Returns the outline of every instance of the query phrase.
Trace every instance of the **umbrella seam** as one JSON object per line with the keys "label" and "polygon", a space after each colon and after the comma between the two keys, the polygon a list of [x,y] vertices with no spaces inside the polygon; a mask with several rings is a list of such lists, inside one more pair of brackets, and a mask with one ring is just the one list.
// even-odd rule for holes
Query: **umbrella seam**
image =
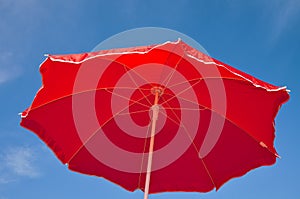
{"label": "umbrella seam", "polygon": [[[242,130],[245,133],[256,141],[261,147],[265,148],[276,157],[278,157],[278,155],[270,150],[268,147],[263,147],[260,143],[262,142],[258,140],[244,129],[238,125],[230,119],[229,118],[213,109],[206,106],[202,104],[196,103],[200,106],[202,106],[211,111],[216,113],[220,116],[234,125],[238,128]],[[171,100],[172,98],[171,98],[167,100],[166,99],[165,103]],[[194,84],[193,85],[193,86],[198,83],[200,82],[200,81]],[[174,96],[173,98],[176,97],[177,97],[179,96]],[[186,91],[181,92],[180,94],[184,92]],[[197,102],[193,102],[191,103],[195,103]],[[182,99],[186,100],[183,98],[182,98]]]}
{"label": "umbrella seam", "polygon": [[[28,112],[32,110],[35,110],[45,106],[49,104],[53,103],[57,101],[62,100],[69,97],[73,97],[75,95],[83,94],[89,92],[99,91],[101,90],[108,91],[108,90],[117,88],[122,89],[131,89],[133,90],[137,88],[131,88],[127,87],[129,88],[123,87],[125,88],[115,87],[108,87],[106,88],[102,88],[86,90],[79,92],[73,93],[66,95],[63,96],[55,99],[53,100],[51,100],[38,106],[36,106],[32,108],[32,105],[28,110]],[[116,95],[115,93],[111,92],[109,92],[114,94]],[[151,90],[149,89],[143,89],[146,90]],[[143,105],[145,104],[141,104],[139,105]],[[125,98],[124,96],[121,97]],[[128,99],[127,97],[126,99]]]}
{"label": "umbrella seam", "polygon": [[[114,115],[113,115],[108,119],[101,125],[100,125],[98,129],[94,131],[94,132],[91,136],[90,135],[88,139],[85,139],[87,140],[83,143],[82,144],[71,157],[70,159],[69,157],[69,160],[65,162],[69,162],[68,163],[72,161],[72,160],[79,152],[89,141],[90,140],[96,135],[98,131],[102,128],[116,116],[127,108],[137,103],[135,102],[134,102],[123,109],[119,111],[119,112]],[[143,99],[142,97],[140,100]]]}
{"label": "umbrella seam", "polygon": [[[205,168],[207,173],[210,178],[211,181],[214,186],[215,187],[216,187],[215,183],[211,175],[204,162],[202,159],[202,158],[199,157],[200,152],[199,151],[197,148],[196,144],[195,144],[193,139],[191,138],[190,134],[186,128],[184,124],[182,126],[187,135],[191,142],[198,155],[199,159],[202,161],[203,165]],[[174,113],[172,109],[171,110],[177,119],[179,120],[178,116]]]}
{"label": "umbrella seam", "polygon": [[[162,84],[164,84],[165,80],[167,80],[168,77],[170,76],[170,77],[166,83],[165,86],[166,88],[168,85],[168,84],[173,76],[179,64],[183,58],[183,56],[180,56],[180,58],[177,62],[175,66],[168,76],[167,77],[167,78],[162,81]],[[175,45],[171,51],[171,53],[169,50],[169,53],[168,57],[165,61],[166,64],[167,62],[167,61],[169,58],[172,52],[173,54],[174,50],[175,48],[176,50],[177,45]],[[181,49],[183,50],[182,47]],[[181,48],[181,45],[180,46]]]}
{"label": "umbrella seam", "polygon": [[[234,122],[224,115],[218,112],[217,111],[202,104],[197,103],[200,106],[202,106],[209,110],[214,112],[218,114],[218,115],[222,117],[226,120],[230,122],[236,126],[236,127],[240,129],[255,140],[258,143],[262,142],[260,141],[259,141],[244,129],[242,128]],[[273,155],[277,157],[278,155],[277,156],[274,152],[270,151],[271,150],[267,147],[265,147],[263,148],[267,148],[269,152],[273,154]],[[164,102],[165,103],[171,100],[176,97],[179,97],[176,95],[172,97]],[[185,91],[189,89],[190,88],[186,89],[185,89],[178,94],[181,94],[185,92]],[[193,84],[192,87],[200,82],[202,80],[199,80],[199,81]],[[259,145],[262,147],[264,147],[261,144]],[[182,99],[184,99],[183,97]],[[193,102],[195,103],[197,102]]]}
{"label": "umbrella seam", "polygon": [[217,66],[221,67],[225,69],[233,74],[242,78],[248,82],[252,83],[252,85],[256,86],[254,87],[259,87],[271,92],[273,91],[286,90],[288,93],[289,91],[286,86],[275,88],[274,89],[266,88],[265,86],[257,84],[258,83],[255,83],[251,80],[245,77],[241,74],[238,74],[238,73],[231,70],[222,64],[219,64],[214,61],[210,62],[206,62],[189,54],[186,51],[186,54],[187,56],[196,60],[202,63],[207,64],[213,64]]}
{"label": "umbrella seam", "polygon": [[[133,79],[130,73],[128,73],[129,76],[131,80],[135,85],[136,87],[139,91],[145,98],[150,105],[151,103],[148,99],[148,97],[147,99],[145,95],[141,90],[139,86],[138,88],[138,84],[134,81],[134,77]],[[124,68],[126,71],[126,73],[130,71],[132,71],[146,82],[147,82],[146,79],[145,79],[139,74],[134,70],[129,68],[126,64],[122,64]]]}
{"label": "umbrella seam", "polygon": [[[137,88],[125,87],[101,87],[101,88],[86,90],[81,91],[79,92],[73,93],[66,95],[63,96],[47,102],[33,108],[32,107],[31,105],[28,109],[29,110],[34,110],[49,104],[63,99],[68,97],[72,97],[72,96],[89,92],[97,91],[102,90],[116,89],[116,88],[120,89],[124,89],[133,90]],[[207,78],[197,78],[199,79],[186,80],[189,81],[196,81],[196,80],[200,81]],[[182,82],[173,85],[169,87],[171,87],[179,85],[184,83],[186,82]],[[229,79],[232,80],[242,81],[243,80],[233,79]],[[38,92],[45,88],[44,85]],[[145,89],[141,88],[140,90],[151,90],[149,89]],[[228,79],[226,78],[219,78],[222,79]],[[213,76],[212,78],[214,78]]]}

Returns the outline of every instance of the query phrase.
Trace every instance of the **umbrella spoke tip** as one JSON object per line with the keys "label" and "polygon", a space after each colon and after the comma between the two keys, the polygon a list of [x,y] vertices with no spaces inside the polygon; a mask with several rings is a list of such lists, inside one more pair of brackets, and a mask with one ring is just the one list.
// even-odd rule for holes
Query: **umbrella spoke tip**
{"label": "umbrella spoke tip", "polygon": [[28,112],[21,112],[17,114],[22,118],[26,118],[28,114]]}
{"label": "umbrella spoke tip", "polygon": [[259,144],[263,147],[265,148],[269,148],[268,147],[262,140]]}

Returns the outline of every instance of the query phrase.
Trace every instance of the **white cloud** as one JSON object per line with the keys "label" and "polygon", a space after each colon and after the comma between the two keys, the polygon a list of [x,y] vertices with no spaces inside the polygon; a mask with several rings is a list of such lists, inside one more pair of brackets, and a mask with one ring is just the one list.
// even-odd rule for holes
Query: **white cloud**
{"label": "white cloud", "polygon": [[21,70],[14,62],[13,58],[13,53],[9,52],[0,52],[0,84],[4,83],[12,79],[17,77],[21,74]]}
{"label": "white cloud", "polygon": [[272,39],[276,39],[287,29],[294,26],[295,24],[295,20],[298,20],[300,12],[300,1],[298,0],[286,0],[282,1],[273,1],[273,6],[270,6],[270,2],[268,1],[267,0],[267,5],[272,13],[272,34]]}
{"label": "white cloud", "polygon": [[0,184],[6,184],[14,181],[14,180],[7,178],[9,177],[2,177],[4,176],[0,177]]}
{"label": "white cloud", "polygon": [[1,165],[0,170],[0,184],[5,184],[14,181],[18,178],[20,177],[24,177],[35,178],[40,176],[41,174],[39,170],[36,166],[35,164],[36,158],[36,152],[32,148],[26,147],[15,147],[2,152],[0,158]]}
{"label": "white cloud", "polygon": [[6,155],[5,154],[4,162],[5,160],[7,166],[16,174],[22,176],[32,177],[36,177],[39,176],[39,173],[33,164],[33,163],[35,159],[35,155],[32,149],[24,147],[14,149],[10,149]]}
{"label": "white cloud", "polygon": [[[240,18],[240,14],[244,18],[246,17],[243,13],[253,12],[254,19],[256,19],[255,17],[258,13],[259,21],[254,22],[258,24],[262,23],[268,30],[268,39],[272,42],[276,42],[286,31],[290,31],[291,29],[296,27],[299,23],[300,15],[300,1],[298,0],[255,0],[249,1],[246,5],[243,1],[237,0],[226,0],[226,5],[230,8],[232,12],[230,14],[236,18]],[[244,6],[249,4],[250,6]],[[247,17],[251,17],[251,15],[247,16]]]}
{"label": "white cloud", "polygon": [[36,13],[38,10],[37,6],[40,4],[36,3],[39,1],[37,0],[27,0],[29,1],[17,0],[12,1],[6,0],[0,0],[0,14],[1,18],[0,23],[0,33],[5,33],[13,27],[21,25],[25,23],[27,24],[28,22],[32,23],[33,19],[34,20],[39,17],[33,17],[36,16]]}

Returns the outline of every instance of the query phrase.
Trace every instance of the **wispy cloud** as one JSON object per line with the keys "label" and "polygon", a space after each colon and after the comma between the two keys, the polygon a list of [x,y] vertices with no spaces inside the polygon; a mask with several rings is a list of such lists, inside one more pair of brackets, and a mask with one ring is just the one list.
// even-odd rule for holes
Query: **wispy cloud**
{"label": "wispy cloud", "polygon": [[14,61],[13,53],[9,52],[0,52],[0,84],[4,83],[14,78],[18,77],[21,73],[21,68],[16,65]]}
{"label": "wispy cloud", "polygon": [[22,176],[31,177],[35,177],[39,176],[39,173],[33,164],[33,162],[35,159],[34,153],[32,149],[24,147],[20,147],[22,148],[10,149],[6,155],[5,154],[4,161],[5,161],[7,166],[16,174]]}
{"label": "wispy cloud", "polygon": [[[30,12],[31,11],[38,10],[34,7],[39,5],[39,1],[37,0],[26,0],[28,1],[18,0],[10,1],[4,0],[0,0],[0,8],[4,13],[5,14],[9,14],[18,15],[21,17],[20,15],[23,15],[23,17],[28,17],[31,15]],[[22,14],[29,13],[29,16],[24,15]],[[24,10],[25,9],[27,10]]]}
{"label": "wispy cloud", "polygon": [[22,30],[23,34],[25,32],[33,26],[38,22],[40,18],[38,14],[43,17],[42,12],[41,10],[40,12],[40,1],[36,0],[27,0],[29,1],[17,0],[12,1],[4,0],[0,0],[0,18],[1,16],[0,25],[0,33],[3,40],[3,36],[6,39],[11,37],[11,36],[16,34],[15,31],[16,31]]}
{"label": "wispy cloud", "polygon": [[16,180],[20,177],[24,177],[35,178],[40,176],[41,174],[39,170],[36,166],[35,164],[36,158],[36,152],[32,148],[26,147],[14,147],[16,148],[11,148],[2,152],[0,155],[0,160],[1,164],[0,171],[0,184],[5,184]]}
{"label": "wispy cloud", "polygon": [[21,67],[17,63],[21,56],[15,52],[20,51],[20,45],[19,43],[21,35],[17,37],[18,33],[25,33],[36,24],[39,19],[38,14],[41,14],[39,10],[40,4],[38,0],[30,0],[26,1],[20,0],[9,1],[5,0],[0,0],[0,44],[0,85],[9,81],[17,77],[21,74]]}
{"label": "wispy cloud", "polygon": [[298,0],[285,0],[283,1],[272,1],[272,3],[270,6],[270,1],[267,1],[267,5],[269,10],[270,10],[272,19],[272,30],[271,28],[272,34],[272,38],[270,39],[276,39],[281,36],[285,30],[290,28],[296,25],[296,20],[298,20],[300,16],[300,1]]}
{"label": "wispy cloud", "polygon": [[0,176],[0,184],[5,184],[15,181],[6,176]]}
{"label": "wispy cloud", "polygon": [[[257,0],[247,1],[246,5],[244,1],[235,0],[226,0],[226,4],[232,12],[230,14],[236,18],[239,18],[241,15],[245,20],[247,17],[251,17],[252,12],[253,14],[253,19],[250,20],[256,19],[255,25],[263,24],[263,28],[266,28],[267,32],[268,40],[273,43],[277,41],[279,38],[285,34],[285,32],[291,30],[292,28],[296,28],[300,21],[300,0]],[[243,15],[248,12],[248,16]],[[251,6],[244,6],[249,5]]]}

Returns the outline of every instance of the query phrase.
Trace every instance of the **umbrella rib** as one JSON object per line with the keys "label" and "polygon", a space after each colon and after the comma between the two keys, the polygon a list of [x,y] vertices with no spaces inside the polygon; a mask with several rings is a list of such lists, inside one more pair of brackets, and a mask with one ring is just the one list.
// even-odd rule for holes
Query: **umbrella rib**
{"label": "umbrella rib", "polygon": [[[145,98],[141,98],[137,100],[135,101],[134,99],[133,103],[128,105],[129,106],[122,109],[114,115],[111,116],[108,120],[103,123],[104,124],[99,127],[101,128],[105,125],[116,116],[118,115],[125,110],[131,106],[137,104],[139,104],[149,108],[149,107],[144,105],[144,104],[139,103],[139,100],[143,99]],[[145,97],[147,97],[153,94],[150,94]],[[99,130],[98,128],[97,131]],[[121,97],[123,97],[122,95]]]}
{"label": "umbrella rib", "polygon": [[183,57],[180,57],[180,58],[176,64],[174,68],[175,69],[170,72],[170,73],[163,82],[163,84],[166,80],[167,82],[165,83],[165,87],[168,87],[168,85],[173,77],[177,68],[178,68],[179,63],[182,61]]}
{"label": "umbrella rib", "polygon": [[108,90],[105,90],[108,92],[114,95],[127,100],[130,101],[135,102],[135,103],[145,107],[149,108],[149,105],[146,105],[142,103],[140,103],[139,100],[141,100],[150,96],[151,95],[153,94],[151,92],[150,94],[146,96],[147,95],[142,96],[144,97],[138,100],[138,101],[129,99],[129,98],[123,96],[115,93]]}
{"label": "umbrella rib", "polygon": [[[195,110],[204,110],[208,108],[206,107],[205,106],[198,103],[185,98],[179,96],[175,96],[179,99],[181,99],[192,104],[199,106],[203,106],[205,108],[199,109],[192,109]],[[180,109],[189,109],[187,108],[177,108]]]}
{"label": "umbrella rib", "polygon": [[196,78],[188,80],[183,81],[172,85],[167,88],[171,88],[179,85],[186,84],[184,83],[188,82],[203,80],[216,79],[225,80],[232,80],[244,82],[248,82],[247,81],[240,79],[236,78],[224,77],[203,77],[199,78]]}
{"label": "umbrella rib", "polygon": [[129,113],[123,113],[117,114],[121,116],[126,115],[135,114],[139,113],[143,113],[150,112],[146,110],[143,110],[139,111],[133,111]]}
{"label": "umbrella rib", "polygon": [[[181,61],[183,59],[182,55],[179,60],[177,62],[174,68],[170,73],[162,82],[164,84],[165,81],[167,81],[165,84],[166,89],[168,85],[174,74],[176,69],[177,69],[178,65]],[[178,45],[174,46],[172,50],[170,51],[166,60],[165,59],[165,63],[167,63],[167,61],[170,57],[171,53],[173,53],[174,49],[178,47],[176,46]],[[180,47],[182,48],[181,45]]]}
{"label": "umbrella rib", "polygon": [[201,109],[201,108],[198,109],[194,108],[196,109],[192,108],[177,108],[167,107],[169,108],[164,107],[164,109],[169,110],[181,110],[196,111],[202,111],[208,109],[206,108]]}
{"label": "umbrella rib", "polygon": [[[47,102],[34,107],[35,108],[30,107],[29,110],[34,110],[42,107],[49,104],[53,103],[57,101],[62,100],[66,98],[81,94],[89,92],[104,90],[115,89],[113,88],[115,87],[110,87],[104,88],[101,87],[101,88],[86,90],[81,91],[79,92],[73,93],[66,95],[60,97],[49,101]],[[130,89],[134,90],[136,88],[124,87],[117,87],[114,88],[124,89]],[[149,89],[143,89],[146,90],[151,90]]]}
{"label": "umbrella rib", "polygon": [[[210,178],[211,181],[215,188],[216,186],[212,176],[209,171],[203,159],[199,157],[199,158],[203,164],[204,167],[207,173]],[[199,154],[200,153],[191,137],[184,124],[182,127],[191,141],[195,150],[196,150],[197,154]],[[179,124],[178,123],[178,122],[174,120],[169,117],[164,113],[161,113],[164,115],[169,119],[179,126],[181,125]]]}
{"label": "umbrella rib", "polygon": [[[200,152],[199,151],[197,148],[196,144],[195,144],[193,139],[192,138],[185,125],[183,124],[182,123],[182,127],[186,133],[192,144],[198,155],[198,156],[202,163],[205,168],[206,171],[208,175],[209,176],[211,181],[215,188],[216,186],[216,185],[212,177],[212,176],[209,171],[205,164],[203,159],[199,157]],[[174,113],[172,109],[171,110],[177,119],[180,120],[176,114]],[[169,105],[168,102],[167,104]],[[180,124],[179,125],[180,127]]]}
{"label": "umbrella rib", "polygon": [[181,50],[185,53],[184,54],[183,56],[180,56],[180,58],[176,64],[174,68],[174,70],[172,74],[167,83],[166,88],[169,83],[174,74],[176,69],[178,68],[179,64],[183,59],[184,56],[186,56],[186,52],[182,45],[180,45]]}
{"label": "umbrella rib", "polygon": [[[215,110],[204,105],[196,103],[200,106],[206,107],[204,108],[207,109],[218,114],[218,115],[222,117],[226,120],[234,125],[238,128],[240,129],[254,140],[262,147],[266,149],[273,155],[276,157],[279,157],[276,153],[272,152],[269,148],[262,145],[261,143],[262,142],[258,140],[248,132],[241,127],[237,124],[228,118],[224,115],[220,113]],[[199,79],[198,82],[195,83],[190,87],[181,91],[178,95],[179,95],[185,92],[192,87],[201,81],[203,79]],[[176,97],[180,98],[180,97],[176,95],[172,97],[167,100],[165,100],[162,104],[166,103],[171,100],[175,98]],[[193,102],[191,103],[195,103],[197,102]],[[182,98],[182,99],[186,100],[183,98]]]}
{"label": "umbrella rib", "polygon": [[115,60],[117,59],[110,60],[112,59],[108,59],[103,57],[104,60],[107,60],[112,61],[119,64],[128,69],[130,69],[126,71],[132,70],[137,76],[138,76],[142,79],[147,83],[149,82],[142,76],[134,70],[129,67],[125,64],[120,62],[120,61]]}
{"label": "umbrella rib", "polygon": [[[137,101],[134,101],[134,103],[128,105],[128,107],[126,107],[119,111],[115,114],[113,115],[109,118],[101,125],[100,124],[99,128],[94,131],[86,140],[78,149],[67,162],[68,162],[68,163],[72,161],[72,160],[79,152],[89,141],[90,140],[96,135],[98,131],[102,128],[115,117],[120,113],[125,110],[129,107],[135,104],[136,104]],[[153,94],[150,94],[147,96],[151,95]],[[144,99],[142,98],[138,100]]]}
{"label": "umbrella rib", "polygon": [[[249,136],[253,139],[262,147],[263,147],[261,144],[260,145],[261,141],[259,141],[249,133],[237,124],[228,118],[224,115],[211,108],[208,107],[202,104],[200,104],[196,102],[189,101],[189,102],[197,104],[198,106],[202,106],[211,111],[216,113],[220,116],[234,125],[238,128],[240,129]],[[187,87],[189,88],[183,90],[179,93],[177,94],[179,95],[185,92],[189,89],[193,87],[195,85],[199,83],[202,79],[199,79],[201,80],[197,80],[199,81],[195,83],[190,87]],[[176,95],[172,96],[174,97],[169,98],[169,99],[164,101],[162,104],[167,103],[171,100],[175,98],[175,97],[180,98],[184,100],[187,100]],[[273,153],[268,147],[264,147],[264,148],[265,148],[271,153],[275,156],[278,157],[278,155]]]}
{"label": "umbrella rib", "polygon": [[162,103],[162,106],[165,102],[166,103],[170,101],[176,97],[177,97],[181,94],[192,88],[194,85],[198,84],[201,80],[200,78],[197,82],[192,85],[190,86],[192,87],[189,87],[185,89],[184,89],[177,94],[166,100]]}
{"label": "umbrella rib", "polygon": [[[184,124],[182,126],[187,134],[193,145],[196,150],[197,150],[196,146],[192,139],[191,138],[191,137],[186,128]],[[175,116],[178,121],[180,121],[180,119],[174,111],[175,110],[170,109]],[[169,104],[169,103],[166,102],[167,105],[171,108]],[[167,116],[169,119],[171,118]],[[179,124],[178,124],[179,126],[181,125]],[[163,96],[162,98],[164,99]]]}
{"label": "umbrella rib", "polygon": [[[209,170],[206,165],[206,164],[202,158],[200,156],[199,158],[201,161],[210,179],[214,186],[215,187],[217,187],[215,182],[214,181],[214,180]],[[199,151],[197,151],[198,153],[199,155]]]}
{"label": "umbrella rib", "polygon": [[[199,109],[193,108],[178,108],[168,107],[164,107],[164,109],[169,110],[181,110],[196,111],[202,111],[208,109],[206,108],[197,108]],[[148,112],[148,110],[142,110],[138,111],[133,111],[129,113],[121,113],[118,115],[128,115],[132,114],[143,113]],[[180,99],[185,100],[199,106],[199,104],[195,103],[184,98],[180,98]]]}
{"label": "umbrella rib", "polygon": [[[198,106],[202,106],[211,111],[216,113],[220,116],[224,118],[226,120],[234,125],[238,128],[242,130],[242,132],[243,132],[251,138],[258,144],[262,147],[266,148],[270,153],[276,157],[280,157],[278,155],[270,150],[269,147],[266,147],[261,144],[261,141],[258,140],[253,136],[237,124],[222,114],[219,113],[211,108],[208,107],[201,104],[200,104],[187,100],[188,101],[200,105]],[[216,187],[216,185],[211,174],[210,173],[203,159],[199,157],[201,160],[204,166],[206,171],[215,187]],[[172,112],[174,110],[170,107],[168,102],[174,98],[176,97],[185,100],[187,99],[185,99],[175,95],[167,100],[163,100],[165,101],[161,104],[168,104],[169,107]],[[186,89],[185,89],[179,93],[179,95],[183,93],[193,86],[201,81],[203,79],[201,79],[190,87]],[[192,139],[191,138],[184,125],[184,129],[188,135],[190,139]],[[196,147],[195,146],[194,142],[192,141],[193,144],[195,149],[198,151]],[[177,118],[177,116],[175,113],[174,114]]]}
{"label": "umbrella rib", "polygon": [[161,113],[161,114],[168,118],[170,120],[175,124],[179,126],[180,126],[180,123],[177,121],[176,121],[168,116],[166,113],[162,112]]}
{"label": "umbrella rib", "polygon": [[224,118],[224,119],[232,124],[241,130],[243,131],[241,132],[243,132],[251,138],[258,144],[262,147],[266,149],[273,155],[276,157],[279,157],[278,154],[275,153],[271,151],[268,147],[269,146],[265,146],[264,143],[260,143],[263,142],[258,140],[248,132],[233,121],[225,116],[211,109],[210,110],[216,113],[220,116]]}
{"label": "umbrella rib", "polygon": [[130,70],[132,71],[146,82],[147,82],[146,79],[145,79],[139,74],[132,69],[130,69],[127,65],[123,64],[124,69],[125,69],[129,76],[131,80],[135,85],[136,87],[139,91],[145,98],[150,105],[151,103],[147,97],[145,95],[140,89],[140,88],[132,76],[129,72]]}

